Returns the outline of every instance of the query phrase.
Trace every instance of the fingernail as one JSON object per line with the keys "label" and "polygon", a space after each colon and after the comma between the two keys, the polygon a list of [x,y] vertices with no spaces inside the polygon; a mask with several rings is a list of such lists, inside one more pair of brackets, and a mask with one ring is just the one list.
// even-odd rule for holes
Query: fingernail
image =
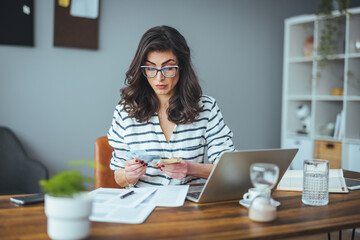
{"label": "fingernail", "polygon": [[139,162],[139,160],[137,159],[135,159],[135,162]]}
{"label": "fingernail", "polygon": [[148,166],[148,163],[144,164],[147,166]]}
{"label": "fingernail", "polygon": [[144,161],[140,161],[141,164],[144,164]]}
{"label": "fingernail", "polygon": [[165,167],[165,165],[160,166],[163,167]]}
{"label": "fingernail", "polygon": [[156,168],[161,169],[161,167],[159,166]]}

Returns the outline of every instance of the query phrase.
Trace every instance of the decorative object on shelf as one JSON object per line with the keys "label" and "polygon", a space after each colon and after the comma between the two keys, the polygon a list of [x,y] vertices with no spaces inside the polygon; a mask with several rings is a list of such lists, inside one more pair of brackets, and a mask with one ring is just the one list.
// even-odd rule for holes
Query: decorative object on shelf
{"label": "decorative object on shelf", "polygon": [[[83,176],[76,170],[70,170],[59,173],[48,180],[41,180],[40,183],[45,193],[45,213],[47,217],[47,230],[48,234],[51,239],[82,239],[87,237],[90,232],[90,223],[89,219],[92,209],[92,198],[86,191],[84,184],[86,182],[93,182],[93,179],[88,177]],[[89,162],[91,161],[78,160],[80,161],[71,161],[72,164],[81,165],[85,164],[93,167],[95,161]]]}
{"label": "decorative object on shelf", "polygon": [[323,136],[327,136],[332,137],[334,134],[335,127],[335,123],[331,122],[321,125],[319,129],[319,133]]}
{"label": "decorative object on shelf", "polygon": [[305,39],[303,51],[303,55],[306,57],[311,57],[313,56],[314,44],[314,38],[312,34],[311,36],[310,36]]}
{"label": "decorative object on shelf", "polygon": [[355,44],[355,51],[358,53],[360,53],[360,37],[356,39]]}
{"label": "decorative object on shelf", "polygon": [[310,131],[311,114],[310,107],[306,104],[300,104],[297,109],[296,112],[297,117],[301,120],[302,124],[302,128],[301,129],[297,131],[297,133],[302,134],[308,134]]}
{"label": "decorative object on shelf", "polygon": [[[319,6],[319,12],[316,14],[320,17],[324,18],[325,23],[324,27],[321,31],[319,39],[319,44],[316,50],[317,54],[320,58],[317,59],[320,66],[325,66],[326,60],[328,60],[329,55],[334,54],[336,51],[338,46],[338,42],[344,34],[341,28],[341,25],[344,24],[344,20],[343,16],[347,15],[347,10],[350,4],[350,0],[322,0]],[[340,14],[336,19],[331,19],[334,17],[333,12],[334,10],[338,10]]]}
{"label": "decorative object on shelf", "polygon": [[348,85],[352,86],[354,88],[360,89],[360,76],[358,76],[357,80],[356,77],[352,71],[350,70],[348,70],[346,74],[347,74],[348,80]]}
{"label": "decorative object on shelf", "polygon": [[343,96],[343,92],[344,92],[343,88],[335,87],[333,89],[332,87],[331,94],[333,96]]}

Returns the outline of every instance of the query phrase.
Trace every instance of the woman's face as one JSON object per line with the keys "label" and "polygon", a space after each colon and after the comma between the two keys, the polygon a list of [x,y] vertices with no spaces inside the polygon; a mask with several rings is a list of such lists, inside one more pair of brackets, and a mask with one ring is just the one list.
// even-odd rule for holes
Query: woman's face
{"label": "woman's face", "polygon": [[[177,69],[175,77],[164,77],[162,73],[158,71],[154,78],[147,77],[147,79],[152,88],[158,97],[158,98],[162,98],[166,97],[170,98],[174,94],[176,90],[176,86],[179,80],[179,69]],[[159,69],[169,66],[178,66],[178,60],[176,56],[170,51],[153,51],[148,53],[144,65],[147,66]]]}

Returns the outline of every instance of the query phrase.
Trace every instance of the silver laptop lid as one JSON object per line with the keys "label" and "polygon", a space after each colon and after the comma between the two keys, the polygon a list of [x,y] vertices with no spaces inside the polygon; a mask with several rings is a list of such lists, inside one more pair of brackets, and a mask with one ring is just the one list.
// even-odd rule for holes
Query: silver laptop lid
{"label": "silver laptop lid", "polygon": [[253,187],[250,178],[250,165],[254,163],[271,163],[276,164],[279,168],[279,176],[278,183],[287,169],[299,149],[268,149],[264,150],[250,150],[234,152],[226,152],[222,154],[217,165],[213,168],[198,200],[189,198],[187,199],[201,203],[230,200],[240,200],[245,192],[247,192],[249,188]]}

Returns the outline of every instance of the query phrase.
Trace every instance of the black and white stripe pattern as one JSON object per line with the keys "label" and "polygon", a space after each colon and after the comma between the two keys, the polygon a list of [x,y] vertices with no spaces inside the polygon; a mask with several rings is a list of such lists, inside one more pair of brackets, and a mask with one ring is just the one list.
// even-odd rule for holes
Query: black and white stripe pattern
{"label": "black and white stripe pattern", "polygon": [[[222,152],[235,151],[232,140],[232,133],[229,128],[225,125],[222,115],[214,98],[207,96],[202,96],[199,104],[203,106],[203,110],[200,114],[197,120],[190,124],[175,125],[170,141],[167,142],[160,126],[157,113],[147,123],[138,123],[136,119],[130,118],[119,104],[115,109],[112,124],[107,135],[109,140],[109,144],[114,148],[113,156],[111,160],[110,167],[113,171],[123,167],[126,160],[126,152],[132,150],[145,150],[150,154],[160,155],[164,157],[180,157],[185,160],[203,163],[206,153],[209,162],[216,164]],[[166,175],[160,170],[152,166],[148,166],[145,176],[141,177],[136,185],[138,187],[159,185],[180,184],[185,184],[203,182],[203,180],[195,177],[188,176],[181,180],[172,179]]]}

